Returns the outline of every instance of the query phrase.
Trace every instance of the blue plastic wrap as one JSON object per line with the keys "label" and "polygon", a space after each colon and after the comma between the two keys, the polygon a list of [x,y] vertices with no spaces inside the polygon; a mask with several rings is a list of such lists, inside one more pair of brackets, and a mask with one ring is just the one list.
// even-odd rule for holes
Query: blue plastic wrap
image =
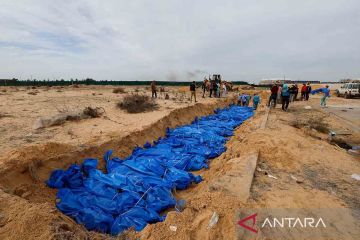
{"label": "blue plastic wrap", "polygon": [[[159,214],[163,211],[178,204],[172,193],[172,189],[186,189],[190,184],[202,182],[201,176],[196,176],[189,171],[197,170],[208,167],[208,161],[226,151],[225,144],[229,137],[233,135],[234,129],[253,115],[253,109],[249,107],[234,106],[220,110],[216,109],[215,114],[195,119],[191,124],[172,129],[167,129],[165,137],[159,139],[152,144],[147,142],[143,148],[136,147],[131,155],[124,159],[112,156],[112,149],[105,153],[104,158],[106,165],[106,173],[97,169],[98,160],[89,158],[84,160],[82,165],[73,164],[66,170],[57,170],[53,171],[47,183],[49,187],[58,188],[56,205],[59,210],[84,225],[87,229],[116,235],[132,226],[137,231],[142,230],[147,224],[161,221],[166,217]],[[180,201],[177,206],[185,206],[185,202]]]}

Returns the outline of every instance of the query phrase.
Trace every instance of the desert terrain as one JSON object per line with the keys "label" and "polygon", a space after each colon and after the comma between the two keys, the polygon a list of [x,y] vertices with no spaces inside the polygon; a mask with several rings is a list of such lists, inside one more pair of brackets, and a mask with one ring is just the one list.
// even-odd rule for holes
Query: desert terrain
{"label": "desert terrain", "polygon": [[[234,103],[238,92],[229,93],[225,98],[201,98],[200,88],[197,93],[198,103],[190,102],[188,87],[165,87],[166,91],[156,101],[158,108],[148,112],[132,114],[118,108],[117,104],[126,94],[139,93],[150,95],[148,87],[124,87],[124,93],[113,93],[115,87],[77,86],[47,88],[3,87],[0,91],[0,239],[277,239],[271,233],[259,230],[258,234],[244,233],[237,223],[240,219],[243,209],[268,209],[279,208],[306,209],[311,213],[312,209],[360,209],[360,181],[352,178],[352,174],[360,174],[360,156],[349,154],[348,149],[360,145],[360,100],[331,97],[328,102],[329,107],[324,109],[319,107],[320,96],[311,96],[309,101],[298,101],[291,103],[288,112],[283,112],[279,106],[272,110],[266,107],[269,90],[239,90],[248,93],[259,92],[262,99],[260,106],[253,117],[242,124],[226,144],[227,151],[211,161],[209,168],[194,172],[203,177],[203,181],[185,190],[173,192],[177,199],[184,199],[186,203],[184,210],[179,212],[169,208],[165,221],[148,225],[144,230],[137,232],[131,229],[118,236],[113,236],[89,231],[56,209],[55,202],[56,190],[48,188],[45,183],[52,171],[59,168],[65,169],[72,163],[80,163],[86,157],[100,158],[110,148],[120,157],[128,156],[134,147],[141,146],[148,141],[153,141],[164,135],[167,127],[172,128],[190,123],[195,117],[212,114],[216,108],[222,108]],[[65,121],[58,125],[41,128],[37,126],[39,119],[48,118],[68,112],[80,112],[87,107],[100,108],[102,116],[77,120]],[[331,233],[321,232],[317,239],[360,239],[359,215],[353,214],[347,228],[340,228]],[[253,172],[244,169],[239,179],[233,173],[239,171],[239,163],[249,156],[256,156],[256,164]],[[251,175],[251,182],[243,185],[242,178]],[[224,176],[235,183],[224,186]],[[215,212],[218,217],[217,221],[209,227]],[[329,131],[337,134],[329,139]],[[248,192],[244,198],[242,191],[247,188]],[[298,237],[289,230],[288,236]],[[165,94],[169,94],[169,99],[165,99]]]}

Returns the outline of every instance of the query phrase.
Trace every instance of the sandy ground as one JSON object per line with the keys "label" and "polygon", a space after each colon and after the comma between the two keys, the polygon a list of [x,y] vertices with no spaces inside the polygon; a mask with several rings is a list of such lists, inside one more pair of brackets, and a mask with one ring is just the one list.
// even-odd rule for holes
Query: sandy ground
{"label": "sandy ground", "polygon": [[[92,238],[98,234],[88,232],[68,218],[56,211],[54,203],[56,191],[47,188],[44,182],[55,168],[67,168],[71,163],[80,162],[86,157],[95,157],[100,158],[109,149],[113,149],[116,155],[123,157],[131,153],[133,148],[146,142],[155,140],[164,135],[167,127],[174,127],[189,123],[197,116],[210,114],[217,108],[225,107],[231,102],[226,98],[218,99],[198,98],[198,104],[190,103],[188,99],[189,95],[188,87],[172,88],[166,88],[171,100],[166,100],[162,97],[156,101],[161,106],[157,111],[135,114],[126,113],[114,106],[124,95],[112,93],[113,87],[96,87],[89,86],[77,88],[70,87],[62,88],[38,88],[34,89],[20,88],[13,88],[1,89],[1,130],[0,183],[0,239],[39,239],[62,238],[71,230],[76,238],[88,237]],[[41,130],[33,130],[35,120],[44,116],[53,116],[66,109],[81,109],[86,106],[101,107],[105,108],[105,114],[102,118],[88,119],[66,123],[60,126],[49,127]],[[139,87],[138,91],[150,95],[149,91],[143,87]],[[136,88],[126,87],[126,92],[134,92]],[[36,223],[32,229],[27,225]],[[36,91],[36,95],[27,94]],[[99,239],[106,238],[101,234]]]}
{"label": "sandy ground", "polygon": [[[264,107],[260,108],[257,115],[238,129],[235,136],[227,143],[228,150],[220,157],[212,161],[209,170],[200,171],[205,180],[196,186],[178,193],[178,197],[186,199],[188,204],[184,212],[180,214],[172,212],[165,222],[149,226],[138,235],[143,239],[237,239],[237,229],[238,213],[240,209],[268,209],[279,208],[308,209],[309,213],[320,208],[339,209],[337,208],[359,209],[360,199],[357,193],[360,189],[360,182],[351,178],[352,173],[360,173],[360,164],[359,159],[349,154],[345,150],[330,144],[327,140],[327,135],[311,129],[292,127],[293,122],[301,118],[323,118],[329,124],[329,128],[344,131],[351,131],[351,127],[316,108],[319,99],[316,97],[307,102],[298,102],[291,104],[289,112],[283,112],[279,108],[271,110],[266,128],[260,130],[259,123]],[[229,172],[232,167],[229,160],[256,150],[260,152],[258,166],[251,190],[250,200],[244,204],[237,198],[232,196],[227,192],[212,191],[209,187],[212,183]],[[324,232],[318,239],[357,239],[359,235],[359,223],[331,233]],[[211,229],[207,228],[213,212],[218,213],[220,217],[217,225]],[[271,235],[263,233],[246,239],[278,239]],[[285,239],[298,239],[298,235],[288,231]],[[360,143],[359,134],[353,134],[350,138],[358,144]],[[169,226],[178,226],[177,233],[169,230]],[[342,99],[334,99],[332,104],[342,103]],[[304,106],[313,106],[313,110],[305,110]],[[291,176],[302,181],[298,184]],[[268,174],[274,175],[277,179],[269,178]],[[358,216],[353,220],[358,223]],[[351,101],[355,106],[359,103]]]}
{"label": "sandy ground", "polygon": [[[11,87],[5,88],[6,92],[0,91],[0,113],[6,117],[0,118],[0,152],[4,153],[13,150],[36,144],[43,144],[47,142],[52,142],[75,145],[77,146],[90,145],[95,142],[100,142],[107,141],[115,136],[124,136],[129,133],[140,129],[155,122],[175,109],[185,107],[194,104],[188,100],[189,92],[185,91],[188,88],[165,88],[171,99],[166,101],[163,96],[159,96],[157,102],[160,106],[159,111],[143,113],[134,115],[126,113],[116,107],[116,103],[120,101],[125,94],[116,94],[112,92],[115,87],[107,86],[103,87],[93,86],[81,86],[80,88],[68,87],[63,88],[57,87],[48,88],[46,87],[39,87],[35,89],[28,89],[24,87],[19,87],[15,88]],[[34,131],[34,126],[37,119],[44,117],[50,117],[65,111],[81,110],[88,106],[95,107],[102,107],[105,111],[105,115],[100,118],[89,119],[75,122],[68,122],[64,125],[47,128],[43,130]],[[136,91],[150,95],[149,90],[145,87],[142,86],[138,87],[126,87],[126,92],[131,93]],[[198,96],[198,101],[202,103],[207,103],[215,100],[213,99],[201,99],[199,91]],[[37,95],[29,95],[34,92]],[[184,100],[180,99],[184,94]]]}
{"label": "sandy ground", "polygon": [[[338,145],[329,142],[327,134],[297,123],[311,119],[318,119],[327,124],[327,129],[351,134],[339,136],[340,140],[360,145],[360,135],[353,130],[357,122],[350,122],[327,113],[338,106],[350,106],[354,109],[359,107],[359,101],[332,97],[329,102],[329,109],[319,109],[319,96],[314,96],[307,102],[292,102],[287,113],[278,108],[270,110],[269,118],[265,129],[260,129],[260,123],[266,111],[264,105],[267,92],[262,93],[263,102],[254,117],[246,122],[237,129],[227,144],[227,151],[212,161],[208,170],[202,170],[195,173],[203,175],[204,181],[185,190],[176,192],[175,196],[186,200],[186,206],[183,212],[179,213],[170,209],[165,222],[148,225],[143,231],[137,233],[131,230],[117,238],[144,239],[237,239],[239,210],[247,208],[333,208],[359,209],[360,201],[359,197],[360,183],[350,176],[354,173],[360,174],[359,158],[349,154]],[[85,157],[100,157],[107,149],[112,148],[120,155],[128,155],[136,144],[141,145],[147,140],[155,139],[163,134],[167,126],[172,127],[190,122],[195,116],[210,114],[214,108],[224,106],[229,103],[206,99],[199,99],[205,104],[173,103],[160,100],[161,109],[155,112],[138,114],[139,118],[116,109],[114,105],[121,96],[112,93],[112,88],[98,88],[87,87],[83,89],[55,91],[52,94],[57,107],[51,107],[44,97],[35,104],[32,97],[41,97],[43,93],[33,96],[21,91],[14,93],[22,96],[14,97],[2,95],[2,110],[5,103],[12,104],[9,99],[25,98],[28,104],[21,105],[17,111],[7,108],[5,113],[13,116],[15,127],[10,128],[11,117],[4,118],[8,124],[0,140],[9,154],[2,156],[0,163],[0,239],[111,239],[110,236],[89,232],[56,210],[54,202],[55,191],[46,187],[43,182],[55,167],[64,167]],[[211,183],[228,174],[233,167],[230,160],[259,150],[258,170],[255,175],[248,201],[244,203],[230,193],[211,189]],[[105,107],[108,118],[118,121],[123,125],[101,118],[66,123],[65,125],[44,130],[34,142],[28,142],[20,137],[33,132],[32,125],[35,119],[45,114],[57,113],[57,108],[64,105],[80,107],[91,105]],[[330,237],[325,234],[320,239],[357,239],[359,224],[344,229],[340,229]],[[219,221],[213,228],[207,228],[214,211],[219,215]],[[255,237],[257,239],[275,239],[265,232]],[[70,128],[76,134],[78,139],[72,139],[67,132]],[[19,112],[29,108],[33,109],[20,117]],[[10,140],[10,136],[19,136],[17,141]],[[273,174],[277,179],[270,178],[264,172]],[[177,226],[177,231],[171,231],[169,226]],[[301,180],[299,183],[292,179],[291,175]],[[34,149],[29,150],[28,144],[35,145]],[[63,93],[67,98],[55,97]],[[60,155],[52,158],[53,151]],[[310,110],[303,109],[306,106],[313,106]],[[100,91],[103,95],[92,94]],[[69,153],[69,149],[79,151]],[[290,231],[290,239],[295,239]],[[48,144],[49,139],[55,143]],[[42,110],[48,106],[47,112]],[[43,137],[52,134],[50,138]]]}

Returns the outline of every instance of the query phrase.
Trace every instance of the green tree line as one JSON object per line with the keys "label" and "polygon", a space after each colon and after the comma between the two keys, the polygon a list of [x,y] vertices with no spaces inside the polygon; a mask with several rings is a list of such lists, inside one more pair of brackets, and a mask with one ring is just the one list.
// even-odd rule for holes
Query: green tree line
{"label": "green tree line", "polygon": [[[102,80],[96,80],[89,78],[81,80],[76,79],[64,80],[65,79],[58,80],[39,80],[35,79],[31,80],[16,80],[5,81],[1,80],[0,85],[5,86],[58,86],[81,85],[122,85],[129,86],[146,85],[150,85],[152,81],[124,81]],[[168,86],[187,86],[191,83],[187,81],[157,81],[157,85]],[[249,83],[242,81],[237,81],[233,84],[240,85],[245,85]],[[199,81],[198,84],[201,84],[201,81]]]}

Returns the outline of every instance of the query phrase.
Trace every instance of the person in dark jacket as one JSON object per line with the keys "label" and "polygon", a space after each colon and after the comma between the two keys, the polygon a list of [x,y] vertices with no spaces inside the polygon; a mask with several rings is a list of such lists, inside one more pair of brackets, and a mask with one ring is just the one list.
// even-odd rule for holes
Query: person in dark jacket
{"label": "person in dark jacket", "polygon": [[294,99],[295,95],[295,91],[296,91],[295,85],[293,85],[289,88],[290,98],[290,102],[296,101]]}
{"label": "person in dark jacket", "polygon": [[205,78],[202,84],[203,96],[201,97],[205,98],[205,93],[207,89],[208,80]]}
{"label": "person in dark jacket", "polygon": [[190,89],[191,95],[190,102],[192,102],[192,98],[194,97],[195,103],[197,102],[196,97],[196,84],[194,80],[190,85]]}
{"label": "person in dark jacket", "polygon": [[213,88],[214,93],[214,97],[218,97],[219,90],[219,86],[217,82],[215,80],[214,82],[214,90]]}
{"label": "person in dark jacket", "polygon": [[294,101],[297,101],[297,98],[299,89],[297,84],[295,84],[294,87]]}
{"label": "person in dark jacket", "polygon": [[276,84],[273,84],[272,88],[271,86],[271,94],[269,98],[268,104],[266,105],[270,106],[272,100],[274,103],[274,109],[276,106],[276,102],[278,90],[278,86]]}
{"label": "person in dark jacket", "polygon": [[154,79],[151,84],[152,98],[157,98],[157,89],[156,82]]}
{"label": "person in dark jacket", "polygon": [[215,96],[214,90],[215,86],[213,85],[215,85],[215,81],[214,80],[210,80],[210,85],[209,89],[210,95],[209,96],[211,99],[213,92],[214,94]]}
{"label": "person in dark jacket", "polygon": [[309,99],[309,96],[312,90],[311,85],[310,87],[310,83],[307,83],[306,94],[306,101],[310,100]]}

